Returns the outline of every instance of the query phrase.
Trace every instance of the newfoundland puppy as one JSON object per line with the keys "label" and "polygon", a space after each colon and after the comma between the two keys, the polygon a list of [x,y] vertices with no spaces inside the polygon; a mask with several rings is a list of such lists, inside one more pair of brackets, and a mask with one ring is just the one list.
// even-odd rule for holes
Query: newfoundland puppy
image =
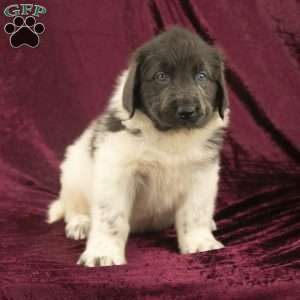
{"label": "newfoundland puppy", "polygon": [[125,248],[129,233],[158,230],[162,230],[174,225],[177,232],[179,249],[182,254],[199,252],[222,248],[222,244],[216,240],[212,232],[215,228],[213,216],[218,186],[220,163],[219,154],[222,143],[224,131],[228,123],[229,110],[224,78],[224,69],[222,57],[217,49],[204,42],[199,36],[184,29],[176,27],[157,36],[137,49],[131,58],[128,69],[123,72],[119,78],[115,91],[102,115],[95,119],[77,140],[67,148],[65,158],[61,166],[61,190],[58,198],[50,205],[48,213],[48,222],[52,223],[64,217],[66,236],[75,240],[87,238],[86,248],[77,262],[88,267],[126,264]]}

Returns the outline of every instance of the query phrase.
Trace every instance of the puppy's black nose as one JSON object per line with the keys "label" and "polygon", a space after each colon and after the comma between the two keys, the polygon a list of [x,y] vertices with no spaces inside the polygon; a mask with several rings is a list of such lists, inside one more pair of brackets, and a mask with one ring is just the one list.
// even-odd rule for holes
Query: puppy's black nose
{"label": "puppy's black nose", "polygon": [[177,110],[176,115],[178,119],[186,121],[191,121],[196,119],[197,117],[198,119],[199,114],[198,110],[196,106],[185,106],[183,107],[179,107]]}

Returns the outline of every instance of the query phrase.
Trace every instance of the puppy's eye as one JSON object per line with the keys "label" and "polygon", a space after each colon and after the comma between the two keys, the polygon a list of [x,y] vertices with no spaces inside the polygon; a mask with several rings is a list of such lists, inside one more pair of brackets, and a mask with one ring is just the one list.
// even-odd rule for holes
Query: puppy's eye
{"label": "puppy's eye", "polygon": [[167,82],[169,79],[169,77],[166,73],[162,72],[157,72],[154,77],[156,78],[154,79],[160,82]]}
{"label": "puppy's eye", "polygon": [[202,71],[198,73],[195,75],[195,80],[199,82],[199,81],[203,81],[207,79],[207,74],[204,72]]}

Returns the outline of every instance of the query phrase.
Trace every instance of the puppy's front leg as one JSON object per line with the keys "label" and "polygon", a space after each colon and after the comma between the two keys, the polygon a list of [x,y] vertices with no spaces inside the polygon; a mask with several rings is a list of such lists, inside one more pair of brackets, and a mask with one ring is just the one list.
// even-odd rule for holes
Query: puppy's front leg
{"label": "puppy's front leg", "polygon": [[205,170],[202,170],[194,175],[191,185],[191,188],[188,193],[186,198],[182,204],[178,209],[176,213],[176,220],[175,220],[179,246],[181,253],[185,254],[205,251],[222,248],[223,246],[220,242],[216,240],[212,233],[212,228],[214,205],[217,192],[218,176],[218,165],[210,166]]}
{"label": "puppy's front leg", "polygon": [[125,252],[125,247],[129,232],[129,221],[134,195],[134,187],[133,176],[124,173],[124,169],[110,167],[108,172],[101,172],[101,175],[95,176],[93,199],[91,210],[91,228],[85,250],[78,261],[78,264],[84,265],[89,267],[100,266],[120,265],[126,263]]}

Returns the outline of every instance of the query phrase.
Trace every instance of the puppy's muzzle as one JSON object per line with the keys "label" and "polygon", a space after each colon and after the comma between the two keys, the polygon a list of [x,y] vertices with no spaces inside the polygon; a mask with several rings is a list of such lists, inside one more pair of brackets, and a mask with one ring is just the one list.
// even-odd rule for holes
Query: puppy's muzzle
{"label": "puppy's muzzle", "polygon": [[178,98],[175,100],[176,104],[176,118],[179,122],[188,123],[193,123],[197,121],[203,117],[204,115],[204,110],[203,110],[197,97],[189,97],[185,98]]}

